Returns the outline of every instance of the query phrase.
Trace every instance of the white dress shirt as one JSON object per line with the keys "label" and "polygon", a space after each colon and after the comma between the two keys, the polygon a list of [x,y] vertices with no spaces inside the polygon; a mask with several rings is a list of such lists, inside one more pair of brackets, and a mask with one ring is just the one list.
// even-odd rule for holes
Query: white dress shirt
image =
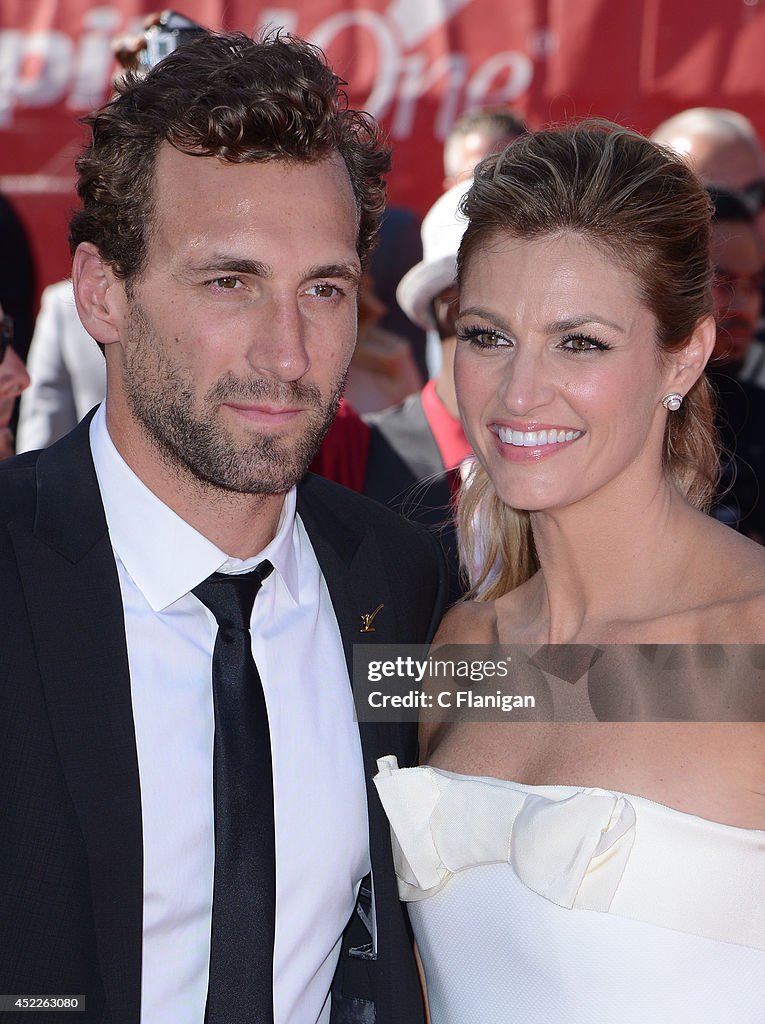
{"label": "white dress shirt", "polygon": [[203,1024],[208,977],[214,864],[212,655],[217,629],[212,613],[189,592],[215,571],[244,572],[266,558],[275,566],[255,600],[251,622],[252,650],[263,685],[269,718],[273,766],[277,877],[274,995],[276,1024],[324,1024],[329,1018],[328,992],[338,957],[341,933],[352,913],[360,879],[369,871],[367,813],[360,743],[341,638],[326,584],[302,522],[295,514],[296,490],[286,496],[276,536],[260,554],[245,561],[230,558],[158,499],[127,466],[109,438],[103,405],[91,423],[90,440],[123,596],[142,801],[144,854],[144,901],[141,1024]]}

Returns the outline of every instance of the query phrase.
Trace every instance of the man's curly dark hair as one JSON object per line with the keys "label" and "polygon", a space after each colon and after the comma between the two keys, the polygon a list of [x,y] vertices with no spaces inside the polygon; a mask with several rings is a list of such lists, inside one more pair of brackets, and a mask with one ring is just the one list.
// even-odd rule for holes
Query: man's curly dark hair
{"label": "man's curly dark hair", "polygon": [[101,109],[83,120],[91,129],[91,141],[77,161],[78,193],[84,207],[72,215],[69,241],[73,253],[80,242],[92,242],[119,277],[129,282],[144,269],[153,216],[153,179],[158,150],[164,142],[189,155],[210,156],[233,163],[279,160],[313,163],[339,152],[346,164],[356,201],[359,218],[357,248],[363,265],[373,244],[385,204],[385,179],[390,157],[372,117],[348,108],[342,81],[331,71],[321,50],[300,39],[278,31],[255,41],[243,33],[208,34],[172,52],[145,76],[129,71],[117,87],[117,95]]}

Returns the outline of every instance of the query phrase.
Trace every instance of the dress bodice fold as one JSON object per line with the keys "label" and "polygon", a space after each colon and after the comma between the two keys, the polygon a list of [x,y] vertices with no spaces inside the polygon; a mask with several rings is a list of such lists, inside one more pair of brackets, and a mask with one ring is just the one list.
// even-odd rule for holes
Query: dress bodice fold
{"label": "dress bodice fold", "polygon": [[399,769],[393,756],[378,760],[377,791],[391,823],[394,858],[401,898],[406,901],[425,971],[432,1024],[661,1024],[762,1024],[765,969],[765,832],[716,823],[630,794],[567,786],[529,786],[499,779],[464,776],[431,767]]}

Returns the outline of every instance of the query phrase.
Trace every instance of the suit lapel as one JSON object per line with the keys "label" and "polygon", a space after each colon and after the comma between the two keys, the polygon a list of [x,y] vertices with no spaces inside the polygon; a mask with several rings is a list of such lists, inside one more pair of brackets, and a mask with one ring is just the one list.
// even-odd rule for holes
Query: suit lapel
{"label": "suit lapel", "polygon": [[[406,629],[388,582],[389,575],[378,546],[358,518],[343,514],[341,501],[333,502],[331,507],[323,501],[309,475],[298,490],[298,512],[307,530],[329,590],[340,629],[351,681],[353,646],[358,643],[385,644],[399,642]],[[376,941],[375,958],[385,963],[388,972],[401,954],[402,928],[391,852],[389,827],[372,780],[377,771],[377,757],[395,752],[412,759],[416,749],[416,724],[397,724],[393,721],[371,722],[359,721],[369,814],[369,835],[376,928],[371,929]],[[393,1020],[395,997],[387,989],[377,993],[379,1017]],[[373,619],[374,632],[363,632],[362,613],[372,613],[381,602],[384,606]]]}
{"label": "suit lapel", "polygon": [[[306,528],[328,587],[340,629],[349,675],[352,681],[353,645],[364,643],[393,643],[396,635],[396,613],[384,565],[378,547],[370,543],[365,526],[357,520],[339,515],[336,506],[330,507],[316,493],[310,475],[298,490],[298,512]],[[373,618],[370,629],[364,630],[364,615],[371,615],[379,605],[383,606]]]}
{"label": "suit lapel", "polygon": [[17,524],[11,526],[54,737],[81,828],[88,858],[93,912],[102,977],[112,1021],[127,1024],[139,1019],[143,888],[141,804],[123,611],[118,579],[88,442],[89,420],[52,449],[41,454],[37,464],[37,514],[33,533]]}
{"label": "suit lapel", "polygon": [[[359,644],[386,644],[396,642],[400,637],[397,610],[380,550],[369,535],[365,524],[338,509],[338,502],[329,506],[317,492],[310,473],[298,489],[298,512],[306,528],[328,587],[341,635],[350,680],[353,685],[353,646]],[[376,758],[397,748],[396,726],[387,722],[361,722],[359,727],[367,784],[371,787],[371,778],[376,772]],[[365,632],[363,614],[371,615],[382,604],[373,620],[371,630]]]}
{"label": "suit lapel", "polygon": [[[359,644],[389,644],[399,642],[402,634],[394,597],[390,589],[389,576],[379,548],[363,522],[345,513],[340,502],[328,505],[317,492],[310,473],[298,490],[298,512],[306,528],[328,587],[340,630],[350,680],[353,685],[353,646]],[[376,807],[376,793],[371,781],[377,770],[376,759],[383,754],[394,752],[400,748],[401,726],[391,721],[374,722],[360,721],[359,728],[369,798]],[[371,630],[364,630],[364,614],[370,615],[382,604],[373,621]],[[374,841],[375,815],[370,820]]]}

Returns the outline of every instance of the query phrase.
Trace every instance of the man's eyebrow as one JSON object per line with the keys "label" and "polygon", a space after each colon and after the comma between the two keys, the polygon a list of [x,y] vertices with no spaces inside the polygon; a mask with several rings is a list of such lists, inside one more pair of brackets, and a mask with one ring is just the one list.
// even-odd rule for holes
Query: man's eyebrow
{"label": "man's eyebrow", "polygon": [[359,265],[355,263],[334,263],[319,265],[309,268],[305,276],[306,281],[318,278],[338,278],[347,280],[357,284],[361,278],[361,270]]}
{"label": "man's eyebrow", "polygon": [[191,274],[208,273],[224,276],[228,274],[240,274],[266,278],[271,276],[272,271],[270,266],[260,261],[224,253],[214,253],[204,258],[203,262],[190,264],[187,269]]}
{"label": "man's eyebrow", "polygon": [[[214,253],[201,263],[191,265],[188,269],[193,274],[210,273],[222,276],[226,274],[239,274],[265,278],[271,277],[273,272],[272,267],[264,262],[223,253]],[[357,263],[334,263],[317,265],[309,268],[305,274],[305,281],[320,278],[338,278],[350,281],[356,285],[361,279],[361,269]]]}

